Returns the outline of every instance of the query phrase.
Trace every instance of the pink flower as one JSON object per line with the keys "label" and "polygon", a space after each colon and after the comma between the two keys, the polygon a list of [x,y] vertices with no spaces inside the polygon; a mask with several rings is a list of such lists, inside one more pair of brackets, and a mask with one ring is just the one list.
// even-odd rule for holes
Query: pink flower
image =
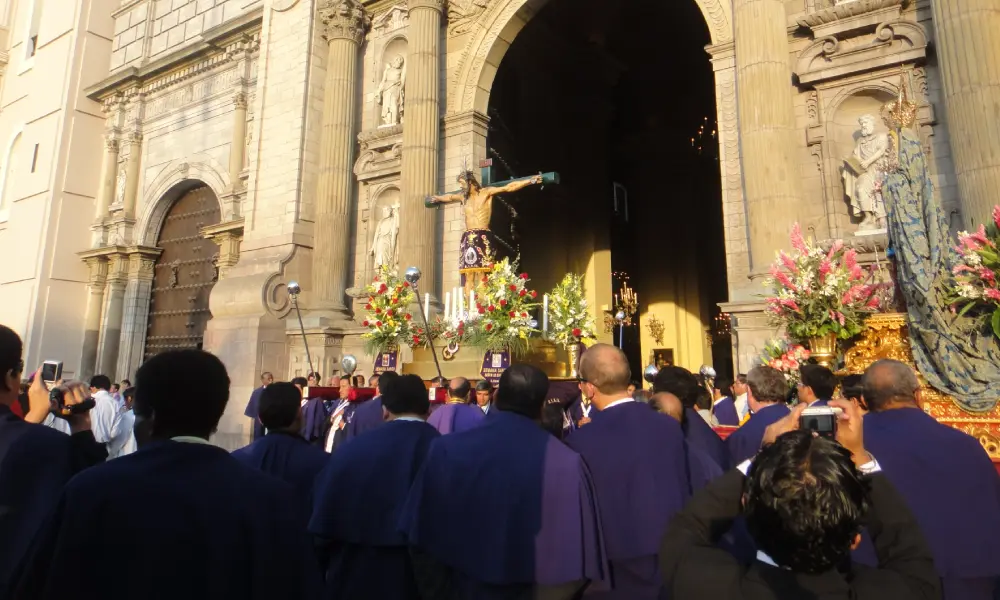
{"label": "pink flower", "polygon": [[994,207],[992,214],[994,223],[1000,229],[1000,204]]}
{"label": "pink flower", "polygon": [[976,272],[973,268],[967,265],[963,264],[957,264],[953,269],[953,275],[959,275],[964,272]]}
{"label": "pink flower", "polygon": [[866,288],[866,286],[860,285],[854,285],[844,293],[841,299],[841,305],[848,305],[860,299]]}
{"label": "pink flower", "polygon": [[880,301],[878,296],[873,295],[868,301],[865,306],[869,309],[878,309],[880,305]]}
{"label": "pink flower", "polygon": [[780,299],[780,305],[784,307],[792,310],[797,312],[800,310],[799,307],[795,301],[790,299]]}
{"label": "pink flower", "polygon": [[819,273],[819,279],[821,283],[825,280],[826,275],[832,270],[832,265],[829,259],[824,259],[820,264],[818,271]]}
{"label": "pink flower", "polygon": [[838,239],[834,243],[827,255],[827,261],[832,260],[835,255],[842,250],[844,246],[844,242]]}
{"label": "pink flower", "polygon": [[993,288],[986,288],[984,295],[991,300],[998,302],[1000,302],[1000,290]]}
{"label": "pink flower", "polygon": [[843,261],[844,267],[849,271],[854,269],[857,265],[857,254],[855,250],[850,249],[844,253]]}
{"label": "pink flower", "polygon": [[803,253],[807,253],[808,249],[803,238],[799,223],[794,223],[790,236],[792,246],[798,251]]}
{"label": "pink flower", "polygon": [[835,317],[839,323],[842,327],[846,325],[845,324],[846,319],[844,314],[839,311],[835,312]]}
{"label": "pink flower", "polygon": [[794,273],[798,272],[797,266],[795,262],[792,258],[782,251],[783,252],[779,252],[779,258],[784,267],[790,271]]}
{"label": "pink flower", "polygon": [[780,283],[787,289],[794,291],[798,291],[798,289],[791,281],[786,274],[779,269],[775,266],[772,266],[771,271],[771,275]]}
{"label": "pink flower", "polygon": [[996,282],[996,278],[994,273],[991,269],[984,267],[979,267],[978,272],[979,276],[985,281],[990,284],[994,284]]}
{"label": "pink flower", "polygon": [[979,227],[975,233],[971,234],[970,238],[974,239],[984,245],[994,246],[993,242],[987,238],[984,225],[981,223]]}

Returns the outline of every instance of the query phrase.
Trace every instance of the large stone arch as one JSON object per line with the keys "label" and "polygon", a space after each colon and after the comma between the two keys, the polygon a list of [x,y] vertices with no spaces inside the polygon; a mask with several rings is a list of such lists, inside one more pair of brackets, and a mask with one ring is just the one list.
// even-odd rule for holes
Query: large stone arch
{"label": "large stone arch", "polygon": [[[459,62],[451,73],[448,89],[448,113],[452,114],[475,110],[486,115],[492,83],[498,68],[511,43],[537,12],[547,4],[550,0],[500,0],[495,2],[480,15],[471,29],[471,35],[462,52]],[[733,38],[731,7],[725,0],[693,0],[698,4],[709,30],[713,46],[731,42]],[[689,0],[659,0],[664,2]]]}
{"label": "large stone arch", "polygon": [[[186,160],[178,159],[167,164],[145,188],[142,199],[142,207],[136,223],[135,238],[138,244],[154,247],[166,215],[177,199],[191,189],[201,186],[206,186],[212,190],[216,199],[220,200],[230,186],[227,169],[206,154],[197,154]],[[228,218],[225,207],[220,204],[224,221]]]}

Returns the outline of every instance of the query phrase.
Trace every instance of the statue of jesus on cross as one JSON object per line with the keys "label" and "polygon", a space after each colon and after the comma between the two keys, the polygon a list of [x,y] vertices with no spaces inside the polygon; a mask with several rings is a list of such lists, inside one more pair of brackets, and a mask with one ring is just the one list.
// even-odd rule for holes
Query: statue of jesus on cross
{"label": "statue of jesus on cross", "polygon": [[486,186],[481,185],[471,170],[465,170],[457,179],[461,190],[437,196],[429,196],[424,203],[429,208],[459,202],[463,205],[466,229],[462,237],[459,260],[459,268],[466,291],[475,289],[477,280],[491,270],[495,254],[495,244],[490,226],[493,200],[497,194],[512,193],[534,185],[554,184],[559,182],[558,173],[547,173],[501,182],[495,185],[489,185],[489,167],[485,166],[484,171],[487,182]]}

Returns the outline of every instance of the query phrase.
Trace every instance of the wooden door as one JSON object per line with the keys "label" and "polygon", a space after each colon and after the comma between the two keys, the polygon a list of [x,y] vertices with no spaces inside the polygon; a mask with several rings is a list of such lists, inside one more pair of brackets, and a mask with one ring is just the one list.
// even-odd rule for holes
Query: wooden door
{"label": "wooden door", "polygon": [[158,238],[157,245],[163,251],[155,264],[143,360],[165,350],[192,348],[201,348],[207,323],[211,317],[209,309],[209,295],[218,277],[217,265],[218,246],[201,236],[200,229],[206,226],[218,224],[221,218],[219,204],[213,192],[207,187],[199,187],[188,192],[179,198],[169,210]]}

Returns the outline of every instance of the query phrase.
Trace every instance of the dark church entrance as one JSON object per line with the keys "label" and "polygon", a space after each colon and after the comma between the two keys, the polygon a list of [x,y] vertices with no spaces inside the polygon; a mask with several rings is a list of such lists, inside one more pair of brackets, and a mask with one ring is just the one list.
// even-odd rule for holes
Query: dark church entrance
{"label": "dark church entrance", "polygon": [[562,184],[542,190],[530,189],[508,199],[519,214],[516,233],[523,265],[538,289],[551,289],[565,272],[589,273],[599,312],[612,308],[615,295],[625,283],[639,295],[639,308],[632,326],[625,328],[622,342],[637,377],[645,365],[668,356],[675,363],[696,371],[702,364],[714,364],[721,374],[730,372],[731,356],[730,341],[711,336],[720,303],[728,300],[713,72],[705,48],[711,41],[703,16],[694,0],[551,0],[518,34],[499,67],[490,96],[489,156],[493,159],[494,180],[558,170]]}

